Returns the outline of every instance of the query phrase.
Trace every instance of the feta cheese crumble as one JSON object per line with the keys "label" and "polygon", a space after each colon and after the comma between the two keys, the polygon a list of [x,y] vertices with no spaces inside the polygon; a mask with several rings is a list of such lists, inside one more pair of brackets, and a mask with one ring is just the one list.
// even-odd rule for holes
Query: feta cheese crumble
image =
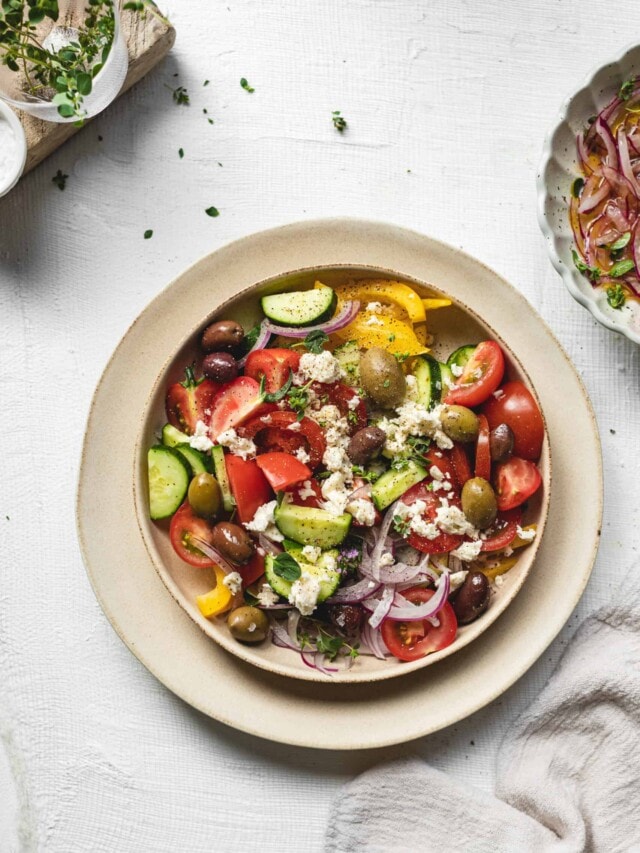
{"label": "feta cheese crumble", "polygon": [[450,584],[450,588],[451,592],[455,591],[463,584],[465,579],[468,574],[468,570],[462,570],[457,572],[451,573],[449,576]]}
{"label": "feta cheese crumble", "polygon": [[454,363],[450,367],[452,375],[456,377],[456,378],[460,377],[463,373],[465,369],[461,366]]}
{"label": "feta cheese crumble", "polygon": [[442,503],[436,512],[435,522],[439,528],[445,532],[457,535],[467,535],[474,539],[479,538],[479,533],[477,529],[469,523],[461,509],[455,506],[451,506],[441,498]]}
{"label": "feta cheese crumble", "polygon": [[536,529],[523,529],[519,524],[516,529],[518,538],[524,542],[532,542],[536,535]]}
{"label": "feta cheese crumble", "polygon": [[347,512],[351,514],[356,522],[365,526],[370,527],[375,524],[376,516],[375,508],[372,501],[362,498],[357,498],[348,502],[345,507]]}
{"label": "feta cheese crumble", "polygon": [[223,583],[234,596],[240,592],[242,588],[242,576],[237,572],[231,572],[224,577]]}
{"label": "feta cheese crumble", "polygon": [[304,448],[300,447],[300,448],[296,449],[293,454],[301,463],[306,464],[310,461],[310,456],[308,452]]}
{"label": "feta cheese crumble", "polygon": [[279,597],[272,589],[268,583],[264,583],[257,595],[258,603],[265,607],[269,607],[274,605],[279,601]]}
{"label": "feta cheese crumble", "polygon": [[441,419],[442,405],[430,410],[414,400],[407,400],[398,407],[396,416],[392,418],[382,418],[377,424],[387,435],[385,449],[393,455],[401,455],[405,452],[408,436],[426,436],[433,439],[440,449],[449,449],[454,445],[451,440],[441,429]]}
{"label": "feta cheese crumble", "polygon": [[316,496],[316,492],[311,485],[311,481],[307,480],[302,483],[302,486],[298,488],[298,495],[301,500],[304,500],[308,498]]}
{"label": "feta cheese crumble", "polygon": [[470,562],[477,559],[481,551],[482,545],[482,540],[477,540],[472,542],[465,542],[458,546],[458,547],[449,553],[453,556],[464,562]]}
{"label": "feta cheese crumble", "polygon": [[213,443],[210,439],[208,433],[208,428],[204,422],[198,419],[196,425],[194,434],[189,439],[189,445],[194,449],[206,453],[213,447]]}
{"label": "feta cheese crumble", "polygon": [[375,315],[371,315],[365,322],[365,325],[370,326],[377,326],[384,325],[384,322]]}
{"label": "feta cheese crumble", "polygon": [[218,437],[218,444],[226,448],[232,453],[244,459],[255,456],[257,451],[256,445],[251,439],[239,437],[234,428],[230,428],[222,432]]}
{"label": "feta cheese crumble", "polygon": [[284,538],[278,529],[275,524],[274,512],[277,506],[277,500],[264,504],[257,509],[253,519],[249,522],[244,523],[244,527],[249,531],[256,532],[262,532],[270,539],[274,541],[283,541]]}
{"label": "feta cheese crumble", "polygon": [[316,608],[320,589],[320,581],[308,572],[302,572],[301,577],[293,583],[289,595],[289,602],[298,609],[303,616],[308,616],[312,614]]}
{"label": "feta cheese crumble", "polygon": [[325,350],[318,354],[308,353],[303,354],[300,360],[299,368],[294,380],[294,384],[299,385],[303,385],[310,381],[316,381],[322,383],[334,383],[340,379],[342,372],[339,363],[330,351]]}
{"label": "feta cheese crumble", "polygon": [[305,560],[311,563],[316,563],[320,557],[322,552],[321,548],[317,546],[309,545],[305,545],[302,549],[301,553]]}
{"label": "feta cheese crumble", "polygon": [[396,505],[395,512],[404,522],[408,523],[408,530],[430,540],[436,539],[440,534],[436,524],[426,520],[422,517],[428,507],[425,501],[419,499],[408,506],[401,501]]}

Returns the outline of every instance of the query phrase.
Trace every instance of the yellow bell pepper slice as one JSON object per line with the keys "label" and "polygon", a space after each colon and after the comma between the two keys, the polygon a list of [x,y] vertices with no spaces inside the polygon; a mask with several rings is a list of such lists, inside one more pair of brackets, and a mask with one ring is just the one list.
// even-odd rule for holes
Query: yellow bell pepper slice
{"label": "yellow bell pepper slice", "polygon": [[233,599],[233,595],[223,582],[225,574],[218,566],[214,566],[216,578],[216,586],[209,592],[196,597],[196,603],[201,613],[205,618],[209,618],[220,615],[230,609]]}
{"label": "yellow bell pepper slice", "polygon": [[519,558],[517,557],[510,557],[503,560],[493,567],[481,569],[482,573],[486,576],[488,580],[495,580],[496,577],[505,573],[511,569],[517,563]]}
{"label": "yellow bell pepper slice", "polygon": [[452,303],[451,300],[444,298],[422,298],[421,301],[425,311],[429,311],[451,306]]}
{"label": "yellow bell pepper slice", "polygon": [[[519,537],[517,535],[511,544],[510,548],[519,548],[524,547],[531,544],[535,540],[522,539]],[[532,524],[523,528],[522,527],[523,531],[531,531],[529,530],[537,531],[537,525]]]}
{"label": "yellow bell pepper slice", "polygon": [[[388,315],[374,314],[367,312],[360,312],[352,323],[330,336],[332,343],[338,344],[351,340],[356,340],[361,348],[369,349],[373,347],[381,347],[391,352],[400,354],[417,355],[428,351],[427,347],[418,340],[411,326]],[[369,322],[373,318],[375,323]]]}
{"label": "yellow bell pepper slice", "polygon": [[371,279],[358,281],[350,284],[337,287],[335,291],[341,301],[356,299],[360,300],[362,308],[366,308],[367,303],[380,301],[398,305],[406,311],[409,320],[413,323],[426,321],[425,308],[420,297],[410,286],[396,281]]}

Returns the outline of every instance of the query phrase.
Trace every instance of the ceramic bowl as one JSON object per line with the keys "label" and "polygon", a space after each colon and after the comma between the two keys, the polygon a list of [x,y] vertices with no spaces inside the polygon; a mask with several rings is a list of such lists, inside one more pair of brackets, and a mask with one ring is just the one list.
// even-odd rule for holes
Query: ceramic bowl
{"label": "ceramic bowl", "polygon": [[0,121],[6,121],[14,134],[16,145],[15,157],[12,167],[3,180],[0,177],[0,197],[6,195],[16,184],[22,175],[26,161],[27,155],[27,145],[24,130],[16,115],[10,107],[0,99]]}
{"label": "ceramic bowl", "polygon": [[640,302],[630,299],[621,310],[609,307],[604,289],[593,288],[589,280],[576,269],[571,254],[574,242],[569,220],[568,202],[573,181],[580,175],[575,137],[586,128],[588,118],[600,112],[617,92],[624,81],[640,73],[640,44],[626,49],[610,62],[589,74],[578,91],[565,100],[554,126],[545,141],[537,179],[538,197],[538,220],[545,239],[551,260],[571,295],[582,305],[590,311],[597,321],[609,329],[624,335],[636,343],[640,343]]}
{"label": "ceramic bowl", "polygon": [[[311,287],[316,279],[332,286],[354,279],[383,278],[407,282],[424,296],[447,296],[443,292],[392,270],[342,266],[338,267],[318,267],[286,273],[250,286],[218,305],[185,337],[177,351],[169,355],[150,394],[137,445],[134,481],[139,526],[155,568],[173,597],[202,631],[232,654],[258,667],[289,677],[318,681],[359,682],[387,679],[426,667],[453,654],[474,640],[496,620],[516,596],[532,566],[545,524],[550,496],[550,456],[546,439],[540,464],[544,486],[530,502],[525,523],[535,522],[538,526],[538,534],[533,544],[522,550],[518,564],[504,576],[502,585],[495,591],[489,609],[472,624],[460,627],[455,642],[441,651],[409,663],[390,658],[386,661],[361,655],[350,670],[341,670],[329,677],[307,667],[296,652],[276,647],[269,640],[257,646],[242,645],[231,637],[224,618],[205,619],[198,610],[195,599],[215,586],[213,571],[191,568],[176,556],[169,541],[168,522],[153,523],[148,518],[146,450],[154,443],[166,419],[164,404],[167,386],[184,377],[184,367],[198,357],[198,343],[201,331],[211,321],[233,318],[249,329],[262,317],[259,300],[264,294]],[[535,395],[524,367],[497,332],[468,307],[457,301],[451,307],[429,313],[429,331],[434,336],[433,353],[442,359],[455,348],[468,342],[492,339],[499,341],[507,357],[507,378],[522,380]]]}

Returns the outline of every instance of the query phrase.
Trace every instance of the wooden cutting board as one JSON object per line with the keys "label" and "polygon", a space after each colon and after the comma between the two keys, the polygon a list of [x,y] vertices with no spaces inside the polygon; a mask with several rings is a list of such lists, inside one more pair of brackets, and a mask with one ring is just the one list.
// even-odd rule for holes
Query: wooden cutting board
{"label": "wooden cutting board", "polygon": [[[128,72],[120,95],[140,80],[165,57],[175,42],[175,30],[170,23],[161,20],[149,13],[144,17],[136,13],[122,11],[122,29],[128,46],[129,64]],[[75,127],[72,123],[57,123],[47,122],[24,113],[17,113],[26,133],[28,152],[24,175],[31,170],[82,128]]]}

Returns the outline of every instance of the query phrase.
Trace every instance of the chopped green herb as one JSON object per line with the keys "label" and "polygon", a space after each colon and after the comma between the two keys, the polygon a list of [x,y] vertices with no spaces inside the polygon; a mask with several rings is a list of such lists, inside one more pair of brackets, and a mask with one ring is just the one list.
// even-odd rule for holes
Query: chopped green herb
{"label": "chopped green herb", "polygon": [[613,243],[610,247],[611,252],[615,252],[619,251],[623,249],[629,244],[631,237],[631,232],[625,232],[620,238]]}
{"label": "chopped green herb", "polygon": [[353,425],[357,425],[359,421],[358,413],[354,410],[349,410],[347,416],[347,420],[349,424]]}
{"label": "chopped green herb", "polygon": [[208,79],[204,81],[203,86],[208,86],[210,81]]}
{"label": "chopped green herb", "polygon": [[240,79],[240,85],[243,89],[249,93],[252,93],[256,90],[248,83],[247,79],[243,77],[243,78]]}
{"label": "chopped green herb", "polygon": [[593,282],[597,282],[602,274],[600,270],[596,267],[592,267],[586,264],[579,256],[575,249],[572,249],[572,256],[576,267],[579,271]]}
{"label": "chopped green herb", "polygon": [[219,212],[217,208],[216,208],[212,206],[205,210],[206,214],[211,217],[215,217],[219,216]]}
{"label": "chopped green herb", "polygon": [[635,79],[630,79],[623,82],[619,89],[618,96],[621,100],[626,101],[629,99],[634,89],[635,83]]}
{"label": "chopped green herb", "polygon": [[393,333],[389,335],[388,340],[388,341],[392,343],[395,341],[396,337],[397,336]]}
{"label": "chopped green herb", "polygon": [[410,527],[410,521],[402,516],[400,515],[394,515],[392,520],[394,529],[400,536],[405,537],[408,535]]}
{"label": "chopped green herb", "polygon": [[352,469],[353,475],[368,482],[375,482],[381,476],[379,472],[364,469],[362,466],[354,465],[353,464]]}
{"label": "chopped green herb", "polygon": [[611,308],[618,310],[622,308],[626,301],[626,294],[624,289],[621,284],[618,283],[608,288],[606,292],[607,301]]}
{"label": "chopped green herb", "polygon": [[180,148],[178,152],[180,158],[181,160],[184,156],[184,149]]}
{"label": "chopped green herb", "polygon": [[312,383],[310,380],[306,385],[299,387],[291,387],[287,395],[288,403],[291,409],[297,413],[297,418],[300,422],[304,416],[306,408],[309,402],[308,389]]}
{"label": "chopped green herb", "polygon": [[580,195],[584,186],[585,182],[583,178],[579,177],[574,180],[572,184],[571,190],[573,198],[578,198]]}
{"label": "chopped green herb", "polygon": [[247,352],[253,347],[257,340],[261,330],[261,324],[259,323],[253,327],[246,333],[243,339],[243,345],[245,349],[245,352]]}
{"label": "chopped green herb", "polygon": [[286,396],[292,384],[293,378],[293,373],[291,369],[289,371],[289,377],[283,386],[275,392],[265,393],[266,378],[264,374],[260,381],[259,392],[264,401],[273,403],[278,402]]}
{"label": "chopped green herb", "polygon": [[182,86],[180,86],[172,90],[168,87],[172,92],[172,96],[174,101],[177,105],[189,105],[190,101],[187,89]]}
{"label": "chopped green herb", "polygon": [[628,259],[619,261],[613,265],[613,267],[608,271],[608,275],[615,278],[619,278],[634,269],[635,265],[633,260]]}
{"label": "chopped green herb", "polygon": [[409,352],[405,352],[401,353],[396,352],[394,355],[398,362],[403,363],[406,359],[410,357],[410,353]]}
{"label": "chopped green herb", "polygon": [[320,329],[318,329],[308,333],[304,339],[304,345],[308,351],[314,354],[319,354],[323,351],[324,345],[329,339],[325,332]]}
{"label": "chopped green herb", "polygon": [[384,388],[388,388],[390,385],[390,379],[385,379],[383,382],[383,386]]}
{"label": "chopped green herb", "polygon": [[57,186],[59,190],[64,191],[66,186],[66,182],[69,176],[65,174],[59,169],[56,174],[52,179],[52,182]]}
{"label": "chopped green herb", "polygon": [[343,637],[327,634],[320,629],[316,639],[316,647],[319,652],[325,654],[325,655],[329,661],[334,661],[340,652],[344,643]]}
{"label": "chopped green herb", "polygon": [[282,552],[276,556],[273,562],[273,569],[276,575],[290,582],[295,581],[301,577],[302,572],[299,564],[296,559],[286,552]]}
{"label": "chopped green herb", "polygon": [[347,126],[347,122],[345,118],[341,116],[341,112],[338,110],[332,112],[332,119],[335,129],[341,133],[345,130]]}
{"label": "chopped green herb", "polygon": [[150,239],[153,235],[153,230],[149,229],[144,232],[144,239]]}

